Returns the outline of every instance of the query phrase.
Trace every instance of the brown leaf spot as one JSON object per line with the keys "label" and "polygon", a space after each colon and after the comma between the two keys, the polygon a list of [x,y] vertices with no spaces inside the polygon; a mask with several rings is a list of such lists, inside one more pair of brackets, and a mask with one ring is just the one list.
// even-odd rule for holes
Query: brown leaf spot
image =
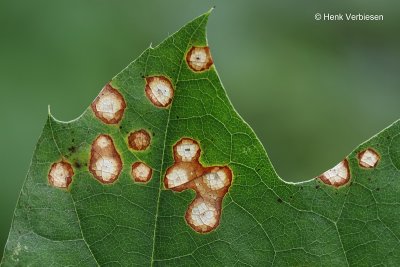
{"label": "brown leaf spot", "polygon": [[115,124],[119,123],[123,116],[126,105],[125,101],[122,95],[108,83],[103,88],[100,93],[91,105],[91,107],[97,118],[98,118],[102,121],[107,124]]}
{"label": "brown leaf spot", "polygon": [[369,148],[359,153],[358,154],[359,165],[362,167],[367,168],[372,168],[376,167],[380,159],[380,157],[378,153],[374,150],[371,148]]}
{"label": "brown leaf spot", "polygon": [[108,135],[99,135],[92,144],[91,150],[89,170],[98,181],[105,184],[109,183],[113,183],[118,177],[122,169],[122,162],[120,156],[115,147],[112,138]]}
{"label": "brown leaf spot", "polygon": [[200,148],[197,142],[192,139],[188,138],[182,138],[174,147],[174,157],[176,162],[188,162],[197,161],[200,155]]}
{"label": "brown leaf spot", "polygon": [[68,188],[72,180],[74,173],[73,169],[70,163],[69,163],[64,160],[61,161],[56,163],[53,163],[50,169],[48,176],[48,180],[51,185],[55,187],[62,188]]}
{"label": "brown leaf spot", "polygon": [[79,161],[75,161],[77,162],[74,162],[74,167],[78,168],[78,169],[82,168],[82,165]]}
{"label": "brown leaf spot", "polygon": [[350,179],[350,174],[349,165],[347,159],[345,159],[331,169],[325,172],[318,177],[320,180],[326,184],[331,185],[337,187],[341,186],[347,183]]}
{"label": "brown leaf spot", "polygon": [[172,101],[174,94],[174,89],[169,79],[163,76],[153,76],[151,77],[147,77],[146,80],[145,92],[147,97],[155,106],[164,108],[169,106]]}
{"label": "brown leaf spot", "polygon": [[132,164],[131,175],[135,182],[140,182],[145,183],[149,181],[151,179],[152,175],[152,169],[146,164],[142,162],[134,162],[136,163]]}
{"label": "brown leaf spot", "polygon": [[150,134],[146,131],[147,130],[142,129],[141,130],[135,131],[131,133],[130,134],[128,137],[128,144],[130,148],[134,150],[141,151],[146,149],[149,147],[151,140]]}
{"label": "brown leaf spot", "polygon": [[204,167],[200,164],[199,159],[201,152],[200,146],[195,140],[188,138],[183,138],[175,144],[173,149],[175,162],[171,167],[167,169],[164,179],[164,184],[166,188],[175,191],[180,192],[188,189],[192,189],[196,191],[196,197],[189,206],[185,215],[185,219],[191,228],[200,233],[206,233],[212,231],[219,225],[221,214],[222,201],[232,182],[232,172],[228,166],[222,166]]}
{"label": "brown leaf spot", "polygon": [[208,46],[204,47],[199,47],[193,46],[189,51],[186,56],[186,60],[188,65],[192,70],[196,72],[203,71],[210,68],[210,67],[213,63],[213,61],[211,57],[210,50]]}

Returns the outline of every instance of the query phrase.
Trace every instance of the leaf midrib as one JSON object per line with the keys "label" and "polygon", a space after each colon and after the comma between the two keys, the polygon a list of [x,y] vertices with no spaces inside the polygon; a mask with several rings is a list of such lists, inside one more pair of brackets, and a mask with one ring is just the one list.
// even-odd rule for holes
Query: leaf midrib
{"label": "leaf midrib", "polygon": [[[169,125],[171,112],[174,102],[173,100],[168,110],[168,114],[167,123],[165,130],[163,146],[163,150],[161,164],[161,168],[159,179],[160,179],[159,184],[157,200],[156,205],[156,211],[154,223],[154,228],[152,242],[153,240],[152,248],[151,261],[150,265],[153,266],[154,264],[155,246],[158,221],[158,216],[160,204],[160,198],[162,189],[164,168],[164,162],[166,151],[166,142],[168,134]],[[200,23],[199,23],[197,27],[192,33],[189,39],[189,41],[181,57],[181,61],[179,69],[177,74],[175,86],[175,92],[177,89],[177,84],[179,83],[179,79],[185,60],[184,56],[191,42],[193,37],[198,31],[200,26],[203,25],[204,21],[208,16],[204,16]],[[150,55],[150,51],[148,55]]]}

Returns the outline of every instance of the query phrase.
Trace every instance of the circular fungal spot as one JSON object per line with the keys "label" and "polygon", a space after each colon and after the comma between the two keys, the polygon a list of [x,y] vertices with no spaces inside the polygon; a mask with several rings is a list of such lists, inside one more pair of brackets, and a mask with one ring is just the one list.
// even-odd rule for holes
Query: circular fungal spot
{"label": "circular fungal spot", "polygon": [[74,172],[72,166],[68,162],[64,161],[62,161],[52,164],[52,165],[48,175],[48,180],[51,185],[55,187],[62,188],[68,188],[68,187],[72,181],[72,176],[73,178]]}
{"label": "circular fungal spot", "polygon": [[349,181],[350,177],[350,174],[349,167],[347,159],[345,159],[331,169],[325,172],[320,176],[319,177],[324,183],[337,187],[341,186],[345,184]]}
{"label": "circular fungal spot", "polygon": [[377,152],[370,148],[367,149],[363,151],[358,154],[359,165],[362,167],[367,168],[375,168],[378,163],[380,159],[380,157]]}
{"label": "circular fungal spot", "polygon": [[187,221],[196,231],[201,232],[207,232],[214,228],[218,223],[219,214],[217,210],[214,206],[207,202],[202,199],[196,199],[190,207],[189,207],[187,216]]}
{"label": "circular fungal spot", "polygon": [[396,170],[400,170],[400,134],[397,134],[399,135],[394,136],[390,144],[389,152],[392,164],[398,169]]}
{"label": "circular fungal spot", "polygon": [[146,80],[145,92],[147,97],[155,106],[164,108],[170,105],[174,95],[174,90],[170,80],[165,77],[161,76],[154,76],[152,77],[147,77]]}
{"label": "circular fungal spot", "polygon": [[132,165],[131,175],[135,182],[140,182],[144,183],[149,181],[151,179],[152,173],[152,169],[146,164],[142,162],[137,162]]}
{"label": "circular fungal spot", "polygon": [[200,155],[200,150],[199,146],[197,142],[193,140],[188,138],[183,138],[185,139],[181,139],[175,146],[174,149],[175,153],[175,157],[178,161],[189,162],[193,161],[198,159]]}
{"label": "circular fungal spot", "polygon": [[202,71],[203,71],[210,68],[210,67],[213,63],[211,56],[209,47],[195,47],[195,46],[191,48],[187,54],[186,59],[188,65],[192,70],[197,72]]}
{"label": "circular fungal spot", "polygon": [[109,84],[106,84],[100,93],[91,105],[91,107],[97,118],[98,118],[107,124],[115,124],[119,123],[123,116],[124,111],[126,107],[125,101],[122,95],[115,89]]}
{"label": "circular fungal spot", "polygon": [[147,149],[150,144],[151,140],[150,134],[147,131],[143,129],[140,130],[136,131],[135,131],[131,133],[130,134],[128,137],[128,143],[130,148],[134,150],[141,151]]}
{"label": "circular fungal spot", "polygon": [[111,137],[107,135],[99,135],[93,143],[92,143],[90,159],[89,170],[93,175],[96,179],[102,183],[113,183],[118,177],[122,169],[122,161],[119,154],[116,149],[113,141]]}

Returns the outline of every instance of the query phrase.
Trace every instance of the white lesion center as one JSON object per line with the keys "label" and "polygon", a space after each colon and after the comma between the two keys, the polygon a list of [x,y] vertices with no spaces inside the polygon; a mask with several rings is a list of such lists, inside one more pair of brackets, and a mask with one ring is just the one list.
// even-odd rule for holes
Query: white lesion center
{"label": "white lesion center", "polygon": [[168,105],[171,100],[173,96],[173,90],[170,83],[167,81],[158,77],[154,77],[149,83],[150,91],[151,89],[151,93],[150,95],[153,100],[159,103],[163,106],[164,106]]}
{"label": "white lesion center", "polygon": [[208,50],[208,48],[202,47],[194,47],[191,51],[189,57],[188,62],[191,68],[197,71],[200,71],[206,69],[211,60]]}
{"label": "white lesion center", "polygon": [[111,180],[115,178],[119,173],[118,167],[118,163],[114,158],[110,157],[102,156],[96,161],[94,169],[97,175],[102,178],[102,180],[106,181],[106,182]]}
{"label": "white lesion center", "polygon": [[207,54],[204,48],[200,48],[198,47],[193,50],[191,55],[190,58],[190,62],[200,68],[204,67],[207,61]]}
{"label": "white lesion center", "polygon": [[200,201],[195,202],[191,210],[190,219],[191,219],[191,223],[195,226],[200,227],[204,226],[213,227],[216,225],[218,216],[218,212],[214,206],[206,202],[200,200]]}
{"label": "white lesion center", "polygon": [[197,47],[193,49],[189,60],[192,68],[196,70],[201,70],[207,67],[208,59],[207,51],[202,47]]}
{"label": "white lesion center", "polygon": [[132,170],[132,174],[135,180],[143,182],[147,182],[150,178],[151,174],[152,171],[150,167],[143,163],[140,163],[136,165],[135,164]]}
{"label": "white lesion center", "polygon": [[204,183],[212,190],[217,190],[221,189],[227,185],[227,179],[228,179],[226,174],[223,170],[219,170],[216,172],[211,172],[204,175],[203,178]]}
{"label": "white lesion center", "polygon": [[194,143],[193,141],[188,139],[184,139],[178,146],[177,144],[176,150],[177,154],[181,157],[181,160],[185,162],[189,162],[195,159],[196,155],[198,152],[199,148],[198,144]]}
{"label": "white lesion center", "polygon": [[344,160],[331,169],[325,172],[324,172],[322,176],[330,182],[330,184],[335,185],[340,185],[346,182],[349,178],[349,172],[347,164],[347,161]]}
{"label": "white lesion center", "polygon": [[109,122],[114,121],[112,120],[119,121],[121,115],[117,114],[125,109],[125,103],[122,97],[119,92],[112,88],[107,84],[103,89],[98,97],[95,101],[95,106],[94,107],[99,116]]}
{"label": "white lesion center", "polygon": [[175,167],[170,170],[170,171],[166,176],[167,180],[168,188],[173,188],[184,184],[188,182],[189,182],[189,176],[186,169]]}
{"label": "white lesion center", "polygon": [[51,184],[56,187],[63,188],[67,188],[71,179],[73,175],[72,167],[67,163],[65,162],[59,162],[52,165],[49,175],[49,179]]}
{"label": "white lesion center", "polygon": [[360,165],[366,168],[372,168],[376,166],[380,158],[378,154],[374,151],[372,149],[368,149],[363,152],[362,152],[361,156],[359,160]]}
{"label": "white lesion center", "polygon": [[96,140],[96,144],[99,148],[103,149],[113,144],[111,142],[107,137],[104,136],[101,136]]}

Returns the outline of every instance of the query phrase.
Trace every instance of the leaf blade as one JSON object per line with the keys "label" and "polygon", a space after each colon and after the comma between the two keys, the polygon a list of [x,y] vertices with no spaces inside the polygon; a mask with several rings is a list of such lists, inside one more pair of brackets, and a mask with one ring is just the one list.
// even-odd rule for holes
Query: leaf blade
{"label": "leaf blade", "polygon": [[[149,48],[111,81],[111,85],[119,90],[127,101],[127,107],[122,122],[117,125],[106,125],[96,118],[90,108],[77,120],[64,124],[49,116],[33,159],[33,163],[22,191],[2,264],[65,265],[240,265],[334,265],[377,264],[383,261],[388,264],[398,262],[400,228],[394,223],[398,217],[398,186],[394,179],[399,176],[397,164],[399,123],[397,122],[354,150],[347,158],[350,166],[351,184],[336,188],[324,184],[318,179],[296,184],[283,182],[276,173],[263,147],[253,132],[232,107],[214,67],[207,71],[196,73],[186,65],[185,56],[190,47],[207,45],[205,33],[207,13],[188,24],[155,48]],[[218,228],[208,234],[198,234],[185,223],[184,215],[195,195],[189,189],[178,194],[162,187],[165,171],[174,164],[173,145],[183,137],[189,137],[199,141],[202,151],[200,163],[205,166],[229,166],[234,174],[233,184],[224,199],[221,222]],[[123,161],[123,169],[116,183],[108,185],[100,184],[87,170],[90,146],[99,134],[111,135]],[[154,107],[144,93],[146,76],[164,75],[170,78],[175,89],[173,102],[168,109]],[[49,165],[65,157],[73,165],[76,172],[69,192],[48,187],[47,178]],[[127,134],[142,127],[153,133],[151,149],[143,152],[132,152],[127,146]],[[146,184],[133,183],[129,174],[131,162],[144,161],[153,168],[153,178]],[[358,152],[371,147],[381,154],[381,159],[376,168],[367,171],[359,166]]]}

